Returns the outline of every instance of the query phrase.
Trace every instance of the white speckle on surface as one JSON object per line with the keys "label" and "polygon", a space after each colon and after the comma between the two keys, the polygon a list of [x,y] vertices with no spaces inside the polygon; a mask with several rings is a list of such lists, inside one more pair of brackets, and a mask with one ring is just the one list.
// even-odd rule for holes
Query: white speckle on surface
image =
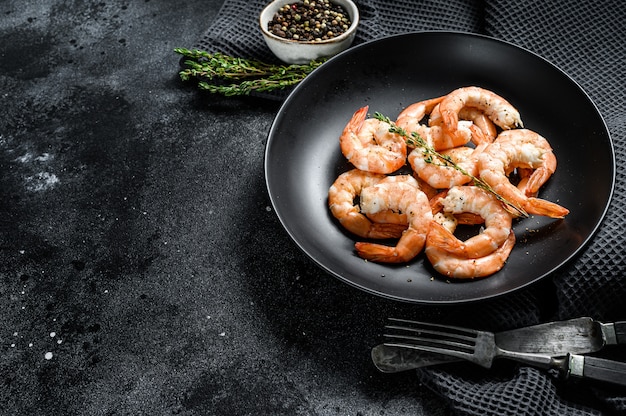
{"label": "white speckle on surface", "polygon": [[32,176],[25,177],[27,191],[36,192],[45,191],[51,189],[60,182],[58,178],[55,174],[47,172],[40,172]]}
{"label": "white speckle on surface", "polygon": [[28,152],[23,155],[17,158],[16,157],[16,161],[23,163],[26,163],[32,159],[32,154],[29,152]]}
{"label": "white speckle on surface", "polygon": [[51,352],[46,352],[44,356],[45,359],[47,360],[51,360],[53,357],[53,353]]}
{"label": "white speckle on surface", "polygon": [[35,160],[41,162],[45,162],[53,158],[52,157],[49,153],[42,153],[41,155],[35,158]]}
{"label": "white speckle on surface", "polygon": [[271,206],[266,206],[266,210],[267,212],[271,212],[272,210]]}
{"label": "white speckle on surface", "polygon": [[53,338],[57,335],[56,334],[55,332],[50,332],[50,334],[49,334],[51,338]]}
{"label": "white speckle on surface", "polygon": [[219,332],[219,336],[224,337],[226,335],[225,332],[221,332],[220,334]]}

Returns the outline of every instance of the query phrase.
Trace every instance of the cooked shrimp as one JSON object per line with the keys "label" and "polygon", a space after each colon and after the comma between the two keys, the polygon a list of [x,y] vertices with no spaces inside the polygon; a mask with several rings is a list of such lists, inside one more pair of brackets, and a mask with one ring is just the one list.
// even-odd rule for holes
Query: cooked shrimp
{"label": "cooked shrimp", "polygon": [[[463,107],[459,113],[459,120],[467,120],[472,122],[479,130],[479,134],[472,134],[471,141],[476,145],[483,143],[489,143],[493,141],[497,134],[497,129],[495,123],[482,111],[473,107]],[[440,106],[436,106],[431,113],[429,120],[429,126],[441,126],[443,122],[440,110]]]}
{"label": "cooked shrimp", "polygon": [[456,186],[448,190],[446,197],[440,200],[444,213],[456,214],[469,213],[476,214],[484,220],[484,228],[482,232],[462,242],[449,229],[438,224],[433,224],[427,238],[427,246],[434,246],[455,256],[466,258],[474,258],[483,257],[493,252],[504,243],[508,236],[512,225],[512,216],[494,196],[483,189],[474,186]]}
{"label": "cooked shrimp", "polygon": [[440,125],[434,125],[422,124],[422,122],[439,104],[445,97],[445,96],[435,98],[414,103],[404,109],[398,116],[395,123],[397,126],[402,128],[410,134],[415,133],[419,135],[427,144],[437,150],[442,150],[464,145],[468,143],[472,139],[474,134],[480,134],[479,130],[474,128],[470,121],[461,121],[458,126],[458,133],[454,135],[447,135]]}
{"label": "cooked shrimp", "polygon": [[[562,218],[569,213],[567,209],[555,203],[530,196],[538,191],[541,186],[545,183],[556,169],[556,158],[548,141],[538,134],[530,130],[522,129],[501,132],[494,142],[489,145],[478,157],[478,164],[479,176],[499,194],[504,198],[523,209],[530,214],[542,215],[554,218]],[[534,170],[523,185],[518,188],[510,182],[508,175],[516,168],[529,168]]]}
{"label": "cooked shrimp", "polygon": [[[527,182],[523,187],[527,196],[537,192],[543,186],[556,170],[557,164],[557,160],[549,143],[544,137],[530,130],[520,129],[518,130],[502,132],[498,138],[499,145],[509,148],[514,147],[518,149],[517,157],[511,160],[513,163],[509,166],[509,170],[513,167],[519,169],[523,180],[527,176]],[[532,172],[527,171],[532,168]]]}
{"label": "cooked shrimp", "polygon": [[426,153],[420,147],[416,148],[409,153],[408,161],[416,175],[431,186],[438,189],[450,188],[454,186],[466,184],[472,180],[471,176],[478,176],[477,158],[487,145],[486,142],[474,148],[466,146],[462,146],[440,151],[439,153],[447,157],[459,167],[463,169],[468,175],[462,172],[453,166],[447,164],[443,161]]}
{"label": "cooked shrimp", "polygon": [[508,237],[502,245],[489,255],[477,258],[467,258],[452,255],[446,251],[436,246],[426,246],[425,251],[426,256],[429,260],[437,272],[448,277],[463,279],[469,279],[485,277],[495,273],[502,269],[512,250],[515,244],[515,235],[512,229],[510,231]]}
{"label": "cooked shrimp", "polygon": [[358,169],[374,173],[385,174],[392,173],[399,169],[405,164],[407,152],[405,139],[399,135],[389,132],[391,126],[387,123],[374,118],[367,118],[368,107],[366,106],[356,111],[342,132],[340,139],[340,145],[343,155]]}
{"label": "cooked shrimp", "polygon": [[[440,212],[433,213],[433,221],[453,234],[458,224],[458,222],[455,217],[451,214],[440,211]],[[433,226],[431,223],[431,230]],[[428,236],[427,239],[428,242]]]}
{"label": "cooked shrimp", "polygon": [[344,227],[351,232],[363,238],[399,238],[406,227],[406,224],[374,223],[361,212],[359,206],[353,202],[357,199],[363,188],[374,185],[387,177],[386,176],[362,171],[357,169],[353,169],[340,175],[331,186],[328,193],[328,202],[332,214],[340,223]]}
{"label": "cooked shrimp", "polygon": [[[471,140],[477,145],[481,143],[489,143],[493,141],[497,135],[497,131],[495,123],[483,112],[473,107],[465,107],[459,112],[459,117],[464,120],[468,120],[473,122],[478,127],[482,133],[482,135],[474,135]],[[484,139],[481,142],[480,138]]]}
{"label": "cooked shrimp", "polygon": [[529,189],[529,183],[534,169],[526,168],[517,168],[516,170],[519,178],[519,181],[517,185],[518,189],[523,192],[527,196],[532,197],[536,197],[538,193],[538,189],[534,190]]}
{"label": "cooked shrimp", "polygon": [[[405,229],[408,224],[407,215],[392,209],[382,210],[378,210],[375,212],[368,212],[368,208],[371,208],[365,203],[361,208],[361,212],[367,216],[372,221],[379,223],[385,223],[400,224],[404,226]],[[395,175],[391,176],[387,176],[378,183],[398,183],[402,182],[415,187],[417,189],[421,189],[416,179],[410,175]]]}
{"label": "cooked shrimp", "polygon": [[[433,215],[441,214],[447,217],[454,217],[454,224],[473,225],[484,224],[484,219],[479,215],[474,213],[468,212],[453,214],[444,212],[443,205],[443,201],[446,197],[449,190],[447,189],[440,192],[431,198],[429,200]],[[451,228],[443,224],[446,228],[450,229]],[[447,221],[448,225],[452,221]],[[449,231],[454,232],[454,228]]]}
{"label": "cooked shrimp", "polygon": [[473,107],[482,111],[498,126],[504,130],[508,130],[517,127],[524,127],[518,110],[514,107],[506,100],[493,92],[479,87],[463,87],[449,93],[441,102],[439,109],[442,119],[442,125],[445,131],[451,135],[458,135],[459,114],[464,107]]}
{"label": "cooked shrimp", "polygon": [[405,108],[398,116],[396,120],[396,124],[401,127],[404,128],[416,127],[427,115],[431,114],[433,110],[446,96],[442,96],[440,97],[434,98],[414,103]]}
{"label": "cooked shrimp", "polygon": [[425,181],[417,176],[414,171],[413,174],[414,177],[418,183],[418,187],[425,193],[429,200],[434,197],[439,193],[440,193],[440,190],[435,188],[431,186]]}
{"label": "cooked shrimp", "polygon": [[403,213],[407,216],[408,226],[394,247],[385,245],[366,242],[356,242],[355,247],[359,256],[368,260],[387,263],[398,263],[410,261],[422,251],[430,227],[430,223],[433,217],[428,199],[424,193],[412,186],[405,183],[379,183],[361,190],[361,204],[364,210],[371,212],[383,211],[389,209]]}

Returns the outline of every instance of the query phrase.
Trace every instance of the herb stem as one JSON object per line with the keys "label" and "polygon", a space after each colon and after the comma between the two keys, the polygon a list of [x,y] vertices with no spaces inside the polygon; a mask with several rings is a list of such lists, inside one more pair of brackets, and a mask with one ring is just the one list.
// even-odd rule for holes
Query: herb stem
{"label": "herb stem", "polygon": [[457,164],[449,157],[438,152],[431,146],[416,132],[409,133],[404,129],[398,126],[388,117],[376,111],[373,117],[390,125],[389,132],[397,134],[405,138],[407,145],[415,147],[420,147],[427,156],[427,163],[436,164],[433,160],[432,156],[444,162],[439,166],[448,166],[455,169],[464,175],[469,177],[474,185],[492,194],[498,200],[506,205],[507,209],[523,217],[528,217],[529,215],[524,209],[509,201],[499,194],[487,183],[482,179],[471,174]]}
{"label": "herb stem", "polygon": [[198,88],[227,96],[242,95],[248,95],[254,91],[264,92],[283,89],[298,83],[325,61],[323,60],[312,61],[303,65],[275,65],[251,59],[239,58],[220,53],[211,53],[199,50],[191,50],[184,48],[174,48],[175,52],[187,58],[184,62],[186,68],[179,72],[179,75],[184,82],[194,78],[199,80]]}

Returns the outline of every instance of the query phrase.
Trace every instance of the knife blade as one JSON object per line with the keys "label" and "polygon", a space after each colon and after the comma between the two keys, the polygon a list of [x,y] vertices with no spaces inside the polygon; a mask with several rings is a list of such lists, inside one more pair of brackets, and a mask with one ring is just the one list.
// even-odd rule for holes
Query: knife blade
{"label": "knife blade", "polygon": [[[513,351],[543,354],[555,357],[565,356],[569,354],[584,354],[598,351],[607,345],[626,344],[626,321],[610,323],[603,323],[587,317],[583,317],[562,321],[557,321],[495,333],[496,344],[501,348]],[[381,372],[390,373],[405,371],[427,366],[462,361],[454,357],[410,349],[381,345],[374,346],[371,351],[371,357],[374,364]]]}

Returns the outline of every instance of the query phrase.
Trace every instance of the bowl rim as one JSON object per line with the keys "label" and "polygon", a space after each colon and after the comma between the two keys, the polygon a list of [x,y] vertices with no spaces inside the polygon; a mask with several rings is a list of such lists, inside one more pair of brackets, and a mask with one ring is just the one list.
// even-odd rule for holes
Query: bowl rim
{"label": "bowl rim", "polygon": [[[269,38],[286,44],[315,45],[326,45],[340,42],[354,35],[360,20],[360,15],[358,7],[354,1],[350,0],[329,0],[329,1],[345,8],[347,12],[353,14],[351,17],[351,24],[347,30],[338,36],[330,39],[319,41],[305,41],[282,38],[282,37],[275,35],[267,29],[266,24],[263,23],[262,18],[269,8],[277,4],[281,5],[296,3],[303,3],[303,0],[271,0],[262,10],[258,18],[259,27],[263,35]],[[350,5],[347,8],[344,4]]]}

